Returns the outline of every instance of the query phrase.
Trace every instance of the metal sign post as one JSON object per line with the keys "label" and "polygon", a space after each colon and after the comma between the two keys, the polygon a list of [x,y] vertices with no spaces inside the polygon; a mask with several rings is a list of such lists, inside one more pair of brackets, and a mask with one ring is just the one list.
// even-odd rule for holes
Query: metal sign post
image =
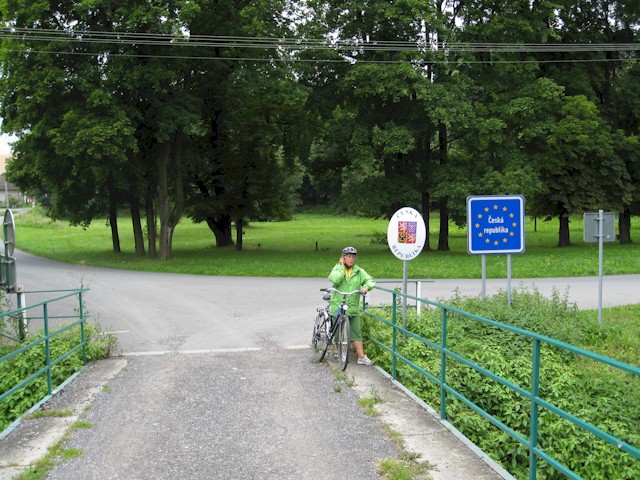
{"label": "metal sign post", "polygon": [[603,320],[602,305],[603,283],[603,258],[604,248],[603,250],[604,242],[603,238],[604,228],[603,230],[604,224],[603,211],[599,209],[598,222],[599,255],[598,284],[598,322],[600,326]]}
{"label": "metal sign post", "polygon": [[482,254],[481,257],[482,264],[481,268],[482,280],[482,288],[481,292],[483,301],[484,300],[486,300],[486,255]]}
{"label": "metal sign post", "polygon": [[507,254],[507,295],[508,305],[511,305],[511,297],[512,293],[511,288],[511,271],[512,273],[511,265],[512,267],[511,260],[511,254]]}
{"label": "metal sign post", "polygon": [[584,213],[583,219],[584,221],[584,242],[589,243],[593,243],[598,242],[599,246],[598,291],[598,320],[600,326],[603,320],[602,304],[603,290],[603,269],[604,241],[610,242],[615,240],[615,214],[611,212],[604,212],[600,209],[598,213]]}
{"label": "metal sign post", "polygon": [[[408,290],[407,288],[408,274],[408,261],[404,259],[403,264],[403,293],[406,295]],[[406,328],[407,302],[406,296],[403,299],[402,307],[403,315],[403,324]]]}
{"label": "metal sign post", "polygon": [[511,253],[523,253],[525,248],[524,241],[524,197],[520,195],[513,196],[471,196],[467,198],[468,253],[482,255],[482,298],[486,299],[486,254],[507,254],[507,286],[508,304],[511,305]]}

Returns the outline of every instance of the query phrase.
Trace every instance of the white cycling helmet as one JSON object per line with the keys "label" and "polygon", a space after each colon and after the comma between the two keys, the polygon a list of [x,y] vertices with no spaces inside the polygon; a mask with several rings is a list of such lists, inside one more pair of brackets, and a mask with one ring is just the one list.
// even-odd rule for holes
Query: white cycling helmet
{"label": "white cycling helmet", "polygon": [[345,247],[342,251],[342,256],[346,256],[348,254],[352,254],[357,255],[357,250],[353,247]]}

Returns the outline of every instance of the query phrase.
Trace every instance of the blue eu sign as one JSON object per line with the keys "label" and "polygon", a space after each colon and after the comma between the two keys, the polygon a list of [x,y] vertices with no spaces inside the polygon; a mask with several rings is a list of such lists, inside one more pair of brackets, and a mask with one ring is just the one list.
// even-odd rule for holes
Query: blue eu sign
{"label": "blue eu sign", "polygon": [[471,196],[467,198],[468,253],[473,254],[511,254],[524,252],[524,196],[519,195],[515,196]]}

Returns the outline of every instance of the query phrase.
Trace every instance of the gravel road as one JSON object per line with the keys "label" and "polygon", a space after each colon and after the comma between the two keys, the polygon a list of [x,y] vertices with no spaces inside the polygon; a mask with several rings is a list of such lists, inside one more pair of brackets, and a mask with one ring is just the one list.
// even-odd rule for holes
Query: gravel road
{"label": "gravel road", "polygon": [[76,430],[66,448],[79,448],[84,455],[56,467],[49,476],[50,480],[237,479],[379,479],[375,466],[381,458],[398,456],[399,450],[386,435],[377,418],[366,414],[357,401],[358,396],[328,365],[309,362],[309,350],[265,350],[228,354],[172,354],[129,358],[127,367],[111,381],[107,392],[100,392],[81,419],[92,424],[92,428]]}

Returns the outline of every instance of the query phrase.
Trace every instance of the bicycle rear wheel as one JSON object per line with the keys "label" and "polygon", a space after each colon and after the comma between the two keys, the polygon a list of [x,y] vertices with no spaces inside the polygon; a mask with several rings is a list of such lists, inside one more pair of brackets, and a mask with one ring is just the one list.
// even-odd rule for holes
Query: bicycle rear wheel
{"label": "bicycle rear wheel", "polygon": [[318,362],[322,361],[326,353],[328,346],[328,335],[327,333],[329,329],[327,323],[329,320],[328,316],[325,311],[320,311],[316,317],[314,324],[311,344],[313,361]]}
{"label": "bicycle rear wheel", "polygon": [[350,340],[350,322],[349,317],[342,314],[338,320],[339,323],[338,328],[338,358],[341,370],[344,371],[347,366],[349,358]]}

